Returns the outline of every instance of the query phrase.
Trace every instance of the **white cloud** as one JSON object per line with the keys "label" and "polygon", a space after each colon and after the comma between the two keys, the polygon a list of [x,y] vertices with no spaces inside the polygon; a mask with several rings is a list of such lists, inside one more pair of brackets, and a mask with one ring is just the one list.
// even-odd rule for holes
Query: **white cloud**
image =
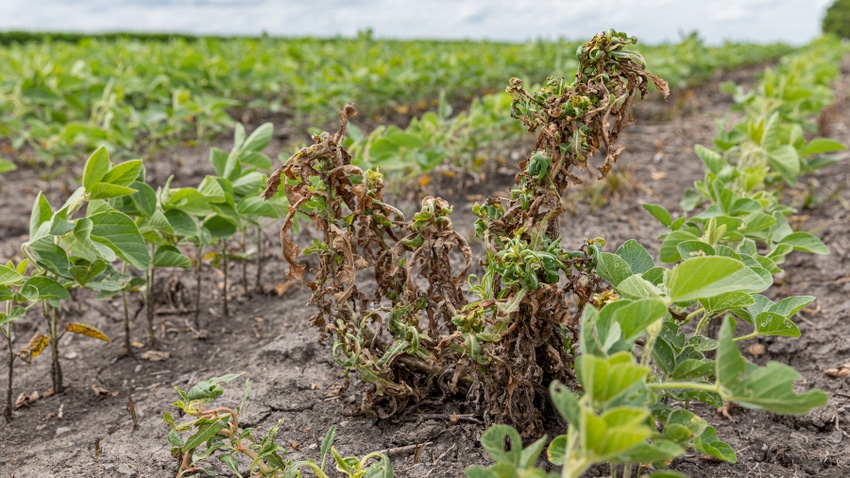
{"label": "white cloud", "polygon": [[312,35],[316,36],[351,35],[370,26],[379,37],[408,38],[480,38],[516,41],[539,38],[584,38],[608,28],[626,31],[646,42],[676,41],[680,34],[696,30],[711,44],[731,40],[767,41],[781,40],[797,44],[805,43],[819,34],[821,17],[830,0],[717,0],[709,2],[682,0],[435,0],[414,3],[391,0],[314,0],[310,2],[262,0],[78,0],[71,2],[60,0],[3,0],[0,4],[0,28],[64,31],[175,31],[195,33],[240,34]]}

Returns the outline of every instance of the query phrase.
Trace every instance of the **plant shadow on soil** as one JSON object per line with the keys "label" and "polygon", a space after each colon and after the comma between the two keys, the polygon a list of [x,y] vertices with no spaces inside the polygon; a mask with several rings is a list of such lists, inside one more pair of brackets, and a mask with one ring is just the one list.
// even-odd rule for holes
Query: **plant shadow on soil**
{"label": "plant shadow on soil", "polygon": [[[285,265],[276,242],[278,223],[267,223],[263,290],[246,293],[241,284],[241,264],[231,263],[230,318],[221,315],[222,276],[207,268],[203,280],[201,323],[208,334],[202,341],[194,337],[191,313],[157,314],[157,349],[171,355],[163,362],[141,359],[147,348],[134,350],[134,357],[122,357],[123,314],[120,301],[97,302],[86,292],[64,312],[65,318],[89,322],[114,339],[109,345],[68,334],[62,341],[61,354],[68,390],[19,408],[0,436],[0,477],[166,477],[175,475],[179,462],[170,456],[162,415],[178,397],[172,386],[187,389],[203,378],[244,371],[220,400],[224,403],[238,403],[245,378],[251,381],[251,396],[241,418],[242,425],[264,432],[283,419],[278,439],[293,460],[318,456],[318,444],[331,424],[338,427],[336,445],[343,455],[359,455],[378,450],[389,450],[397,477],[458,477],[468,465],[492,463],[478,443],[484,426],[458,397],[424,403],[386,419],[356,413],[364,388],[353,376],[351,388],[338,397],[333,393],[343,380],[342,370],[334,365],[329,344],[317,344],[318,333],[306,320],[313,314],[307,288],[293,285],[280,298],[273,288],[285,283]],[[802,373],[801,388],[820,387],[830,394],[828,405],[802,416],[784,416],[732,407],[730,420],[703,406],[696,409],[738,453],[738,464],[719,463],[693,453],[675,460],[671,467],[695,477],[844,477],[850,475],[850,439],[844,430],[850,420],[850,378],[829,378],[823,371],[850,362],[850,212],[844,207],[850,200],[850,168],[846,162],[832,165],[812,176],[816,206],[800,212],[794,220],[823,239],[832,252],[829,256],[792,255],[770,295],[815,295],[818,301],[799,315],[800,339],[762,338],[743,345],[763,344],[763,355],[747,357],[762,365],[771,359],[789,364]],[[726,114],[732,99],[718,90],[720,81],[750,82],[757,68],[721,75],[693,90],[674,92],[668,105],[652,97],[636,108],[637,122],[621,136],[628,148],[617,163],[627,180],[600,207],[590,209],[585,198],[565,220],[564,244],[580,244],[585,238],[604,236],[611,251],[628,239],[635,238],[657,256],[661,228],[639,205],[649,201],[675,210],[684,190],[703,175],[701,165],[692,148],[695,143],[709,144],[714,134],[714,119]],[[53,204],[61,203],[74,188],[72,180],[44,182],[35,169],[25,168],[0,176],[0,206],[5,214],[0,229],[0,258],[4,262],[19,255],[19,246],[27,239],[29,210],[38,190],[44,190]],[[460,193],[431,184],[422,194],[442,195],[454,205],[453,221],[457,231],[472,237],[471,203],[512,184],[513,170],[503,169]],[[834,105],[823,114],[820,133],[850,144],[850,62],[845,60]],[[178,163],[149,165],[158,178],[176,169],[176,184],[194,184],[211,171],[204,150],[178,150]],[[190,273],[175,273],[159,295],[158,309],[167,312],[189,309],[196,285]],[[49,359],[39,357],[30,365],[16,363],[15,393],[45,392],[50,384]],[[17,347],[44,325],[35,313],[16,323]],[[145,340],[144,313],[133,322],[133,340]],[[809,185],[786,192],[790,201],[800,203]],[[281,130],[268,150],[275,155],[288,132]],[[563,422],[552,416],[549,437],[563,432]],[[135,429],[127,406],[131,396],[140,421]],[[596,467],[585,476],[609,476],[608,467]],[[131,298],[131,314],[141,307],[141,298]],[[228,477],[225,466],[212,461],[211,467]],[[411,210],[417,201],[408,197],[405,210]],[[410,445],[421,444],[415,460]],[[254,278],[254,264],[248,265],[248,278]],[[229,150],[226,137],[215,143]],[[577,188],[574,197],[590,197]],[[304,230],[300,244],[310,236]]]}

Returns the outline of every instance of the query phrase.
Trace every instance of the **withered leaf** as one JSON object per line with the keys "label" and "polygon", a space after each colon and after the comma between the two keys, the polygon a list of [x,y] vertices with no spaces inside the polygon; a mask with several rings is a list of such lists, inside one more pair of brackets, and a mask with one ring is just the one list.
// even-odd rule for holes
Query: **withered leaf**
{"label": "withered leaf", "polygon": [[42,398],[38,391],[34,391],[30,394],[21,393],[17,398],[14,405],[15,409],[21,408],[21,407],[29,405],[34,402]]}
{"label": "withered leaf", "polygon": [[850,363],[847,363],[835,368],[826,369],[824,373],[828,376],[834,378],[841,378],[845,377],[850,376]]}
{"label": "withered leaf", "polygon": [[31,363],[32,359],[39,355],[46,347],[49,343],[49,337],[37,332],[32,338],[26,348],[21,351],[17,354],[21,359],[27,363]]}
{"label": "withered leaf", "polygon": [[112,342],[111,341],[108,336],[107,336],[97,328],[91,325],[82,323],[70,323],[66,325],[66,331],[73,333],[87,336],[108,342]]}
{"label": "withered leaf", "polygon": [[164,351],[149,350],[141,354],[142,359],[154,362],[167,360],[170,356],[170,352]]}

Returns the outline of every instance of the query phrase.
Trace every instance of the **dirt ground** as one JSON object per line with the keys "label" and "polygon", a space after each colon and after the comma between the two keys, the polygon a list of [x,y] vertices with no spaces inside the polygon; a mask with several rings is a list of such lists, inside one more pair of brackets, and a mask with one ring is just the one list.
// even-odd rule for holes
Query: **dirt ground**
{"label": "dirt ground", "polygon": [[[396,477],[458,477],[467,465],[491,463],[478,441],[484,425],[464,407],[462,397],[439,405],[426,403],[387,420],[353,414],[363,388],[355,385],[340,398],[326,399],[324,394],[342,379],[331,357],[330,344],[317,344],[317,333],[309,324],[308,289],[295,286],[278,298],[273,287],[284,283],[285,268],[276,239],[278,224],[271,222],[266,226],[265,290],[246,294],[241,285],[241,264],[231,264],[230,317],[221,315],[222,276],[207,269],[202,288],[202,322],[209,335],[199,341],[190,327],[192,314],[178,312],[192,307],[194,279],[188,274],[176,274],[161,297],[157,319],[158,350],[171,355],[164,361],[143,360],[144,349],[135,349],[135,357],[122,357],[123,316],[120,301],[97,302],[86,294],[64,312],[65,319],[93,323],[115,340],[108,344],[68,334],[62,341],[61,354],[68,390],[20,408],[0,433],[0,477],[174,477],[179,463],[170,456],[162,415],[178,397],[172,386],[187,389],[201,379],[241,371],[244,377],[231,385],[222,400],[235,405],[241,395],[241,380],[250,379],[252,394],[240,422],[263,432],[283,419],[278,439],[293,460],[318,456],[318,443],[330,425],[338,425],[336,446],[343,455],[360,455],[377,450],[390,450]],[[823,239],[832,252],[829,256],[792,255],[770,295],[815,295],[818,301],[798,317],[801,339],[760,338],[766,353],[750,358],[761,364],[774,360],[792,365],[803,375],[798,388],[820,387],[830,393],[828,405],[802,416],[784,416],[733,407],[730,420],[705,407],[699,411],[738,452],[738,464],[717,463],[692,452],[674,461],[671,467],[695,477],[850,477],[850,377],[830,378],[824,371],[850,362],[850,167],[846,161],[823,169],[788,194],[788,201],[801,204],[812,185],[813,207],[801,210],[794,221]],[[610,251],[633,237],[657,254],[662,228],[639,206],[647,201],[675,209],[685,189],[702,176],[702,168],[692,149],[695,143],[710,144],[716,118],[725,116],[732,99],[717,89],[721,80],[750,81],[756,69],[721,75],[695,90],[677,91],[666,104],[654,98],[638,106],[638,122],[621,137],[627,149],[618,162],[623,180],[614,194],[602,205],[598,193],[606,189],[576,189],[576,214],[566,217],[564,243],[578,245],[587,237],[605,236]],[[52,204],[60,204],[75,187],[70,179],[43,180],[39,171],[27,167],[0,176],[0,261],[19,257],[19,246],[27,239],[30,207],[39,189],[47,192]],[[159,182],[174,169],[177,184],[194,185],[210,170],[205,149],[174,151],[177,162],[161,161],[151,166]],[[835,104],[826,111],[821,122],[822,133],[850,144],[850,62],[845,61]],[[509,185],[513,172],[505,168],[461,194],[447,190],[425,191],[444,195],[455,205],[454,221],[461,232],[471,235],[471,202],[494,184]],[[14,393],[44,393],[51,386],[48,354],[27,365],[17,361]],[[44,330],[44,320],[34,314],[16,323],[16,351],[37,330]],[[132,339],[144,342],[146,331],[143,311],[133,322]],[[267,151],[276,156],[287,133],[279,124],[280,134]],[[127,406],[131,397],[141,422],[134,428]],[[597,467],[586,476],[607,476],[609,470]],[[142,310],[140,299],[132,298],[130,311]],[[210,464],[224,476],[230,476],[220,463]],[[417,461],[409,445],[421,445]],[[249,263],[247,276],[254,277],[256,267]],[[5,365],[0,391],[6,394]],[[227,137],[215,143],[229,150]],[[553,417],[553,433],[563,430]]]}

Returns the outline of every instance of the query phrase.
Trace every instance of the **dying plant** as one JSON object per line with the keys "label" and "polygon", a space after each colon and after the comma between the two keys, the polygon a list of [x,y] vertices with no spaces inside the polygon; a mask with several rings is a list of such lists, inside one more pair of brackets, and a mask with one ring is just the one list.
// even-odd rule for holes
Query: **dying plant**
{"label": "dying plant", "polygon": [[[573,371],[575,328],[584,307],[605,290],[594,269],[602,239],[589,240],[573,251],[560,244],[560,217],[566,210],[566,188],[581,181],[573,171],[587,169],[590,157],[604,149],[605,161],[597,167],[600,179],[606,176],[624,147],[617,145],[618,136],[633,120],[630,111],[636,99],[646,94],[650,83],[667,96],[666,82],[646,71],[642,57],[626,48],[636,40],[610,30],[579,47],[580,66],[574,82],[551,77],[539,92],[529,93],[518,78],[511,79],[508,90],[513,98],[511,112],[532,132],[539,131],[536,147],[523,161],[508,198],[495,196],[472,208],[478,219],[474,233],[486,243],[485,274],[480,278],[466,273],[474,258],[466,239],[452,229],[451,207],[443,198],[425,197],[420,211],[407,222],[399,210],[384,202],[382,174],[351,165],[351,156],[342,145],[348,120],[357,113],[350,104],[340,112],[341,125],[335,133],[314,136],[314,144],[295,153],[270,178],[263,196],[271,199],[282,186],[291,206],[281,231],[282,250],[289,267],[288,278],[305,282],[306,266],[298,262],[300,248],[287,236],[299,214],[310,218],[320,233],[305,253],[319,256],[314,279],[306,283],[314,291],[310,302],[320,310],[311,319],[324,336],[333,335],[334,360],[372,386],[362,404],[383,417],[427,396],[465,393],[470,402],[481,408],[487,422],[511,422],[530,435],[543,431],[540,411],[548,407],[548,384],[554,380],[577,386]],[[374,277],[375,290],[369,295],[357,285],[358,271],[366,270]]]}

